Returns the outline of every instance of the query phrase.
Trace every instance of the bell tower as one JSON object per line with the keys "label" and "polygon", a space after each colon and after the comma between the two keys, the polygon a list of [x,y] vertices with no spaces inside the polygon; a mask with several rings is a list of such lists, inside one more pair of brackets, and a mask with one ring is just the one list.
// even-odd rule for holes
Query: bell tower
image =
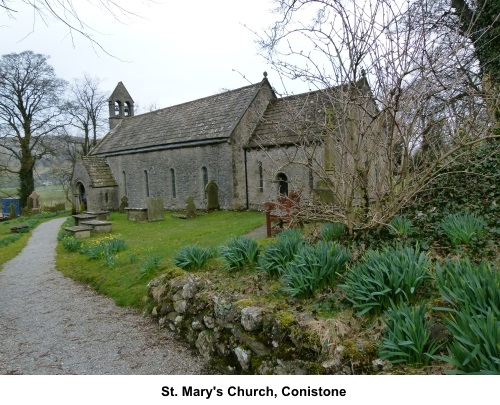
{"label": "bell tower", "polygon": [[109,112],[109,124],[110,130],[114,129],[118,125],[121,120],[125,118],[134,116],[134,102],[132,98],[125,87],[121,80],[117,85],[115,89],[108,100]]}

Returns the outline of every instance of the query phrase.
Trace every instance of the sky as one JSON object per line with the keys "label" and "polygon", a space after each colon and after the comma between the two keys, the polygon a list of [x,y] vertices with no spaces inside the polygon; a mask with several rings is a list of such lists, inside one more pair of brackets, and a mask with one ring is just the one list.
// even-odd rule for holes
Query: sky
{"label": "sky", "polygon": [[[44,20],[29,7],[18,1],[14,2],[17,11],[13,17],[0,10],[0,55],[28,50],[50,56],[49,62],[54,68],[57,76],[69,81],[82,77],[84,73],[102,80],[102,91],[111,92],[120,80],[124,83],[140,112],[147,112],[151,106],[161,108],[216,94],[224,89],[235,89],[262,80],[264,71],[268,71],[268,78],[277,91],[281,91],[279,78],[258,54],[257,37],[253,31],[261,34],[279,17],[271,12],[273,8],[272,0],[192,0],[188,1],[158,0],[122,0],[118,3],[138,16],[127,16],[117,12],[113,15],[95,6],[100,0],[73,0],[82,19],[93,30],[88,30],[104,51],[76,33],[72,35],[64,24],[49,17]],[[308,91],[299,87],[295,92]]]}

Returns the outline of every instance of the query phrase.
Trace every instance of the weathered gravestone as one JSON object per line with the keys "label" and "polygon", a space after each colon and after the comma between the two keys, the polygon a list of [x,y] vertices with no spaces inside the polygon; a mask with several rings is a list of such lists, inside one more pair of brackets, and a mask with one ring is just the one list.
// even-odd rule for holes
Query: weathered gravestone
{"label": "weathered gravestone", "polygon": [[187,200],[186,201],[186,218],[192,218],[196,217],[197,213],[196,212],[196,207],[194,203],[194,199],[193,196],[188,196]]}
{"label": "weathered gravestone", "polygon": [[119,211],[120,213],[124,213],[126,208],[128,207],[128,198],[127,196],[123,196],[121,199],[121,201],[119,207]]}
{"label": "weathered gravestone", "polygon": [[29,196],[27,199],[27,208],[33,213],[39,213],[40,211],[39,200],[39,196],[34,190]]}
{"label": "weathered gravestone", "polygon": [[164,213],[163,198],[148,198],[147,201],[147,213],[148,221],[150,222],[155,221],[159,221],[164,220]]}
{"label": "weathered gravestone", "polygon": [[207,194],[207,209],[208,211],[221,209],[220,208],[219,199],[219,189],[217,185],[214,180],[211,180],[207,185],[205,189],[205,190]]}

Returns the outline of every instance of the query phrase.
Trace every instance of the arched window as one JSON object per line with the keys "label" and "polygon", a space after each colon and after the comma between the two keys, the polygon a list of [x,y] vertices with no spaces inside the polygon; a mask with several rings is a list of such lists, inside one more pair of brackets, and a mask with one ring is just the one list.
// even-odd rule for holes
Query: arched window
{"label": "arched window", "polygon": [[204,192],[208,183],[208,171],[206,167],[202,167],[203,185],[203,190]]}
{"label": "arched window", "polygon": [[115,116],[119,116],[120,114],[121,105],[119,101],[115,101],[114,106],[114,114]]}
{"label": "arched window", "polygon": [[123,171],[122,174],[123,181],[124,195],[126,196],[128,195],[127,184],[127,179],[125,171]]}
{"label": "arched window", "polygon": [[150,196],[149,183],[149,176],[147,170],[144,170],[144,177],[145,191],[146,197],[148,197]]}
{"label": "arched window", "polygon": [[170,169],[171,179],[171,186],[172,198],[176,198],[176,187],[175,172],[173,168]]}
{"label": "arched window", "polygon": [[129,102],[125,102],[124,105],[124,116],[126,117],[130,116],[130,104]]}
{"label": "arched window", "polygon": [[262,194],[263,190],[263,171],[262,162],[259,161],[258,164],[258,169],[259,181],[259,185],[258,189]]}
{"label": "arched window", "polygon": [[287,176],[283,173],[278,173],[277,178],[279,186],[278,187],[279,194],[284,196],[288,196],[288,180]]}

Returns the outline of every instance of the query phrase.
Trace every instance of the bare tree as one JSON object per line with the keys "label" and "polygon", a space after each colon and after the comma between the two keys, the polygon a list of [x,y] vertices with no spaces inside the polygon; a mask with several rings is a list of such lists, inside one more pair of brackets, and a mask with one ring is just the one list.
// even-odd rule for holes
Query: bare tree
{"label": "bare tree", "polygon": [[52,152],[50,146],[45,144],[44,139],[48,134],[55,134],[62,129],[64,124],[61,103],[61,98],[64,92],[66,83],[55,75],[54,70],[47,62],[48,56],[26,51],[19,54],[14,54],[3,55],[0,60],[0,145],[9,153],[9,160],[13,160],[16,164],[8,164],[1,168],[5,171],[18,174],[19,180],[19,193],[22,205],[26,204],[27,198],[34,189],[34,168],[37,161],[45,155]]}
{"label": "bare tree", "polygon": [[53,139],[54,143],[57,145],[58,151],[57,155],[52,155],[48,158],[51,165],[50,172],[51,176],[56,183],[61,186],[64,192],[66,200],[70,203],[72,203],[71,189],[71,180],[76,162],[81,156],[83,147],[85,140],[81,137],[77,137],[67,134],[63,134]]}
{"label": "bare tree", "polygon": [[83,148],[83,155],[87,155],[91,146],[97,145],[97,135],[99,130],[103,125],[103,109],[107,104],[107,97],[100,89],[100,80],[85,74],[82,79],[75,79],[70,88],[70,99],[67,104],[67,110],[72,119],[70,124],[82,130],[84,139]]}
{"label": "bare tree", "polygon": [[[345,223],[351,232],[383,225],[413,201],[415,197],[459,155],[491,135],[481,78],[481,65],[476,56],[472,42],[461,32],[459,27],[436,30],[426,18],[431,13],[421,13],[422,19],[415,19],[411,7],[425,6],[428,2],[417,0],[409,3],[392,0],[352,1],[346,0],[276,0],[279,19],[260,41],[262,54],[282,78],[305,81],[314,93],[316,102],[309,96],[301,107],[290,105],[290,115],[299,123],[275,130],[296,132],[294,149],[287,146],[287,153],[283,153],[276,166],[303,165],[313,172],[317,194],[329,197],[306,202],[302,207],[302,215]],[[314,145],[322,144],[323,154],[317,154],[317,146],[311,147],[311,126],[305,133],[304,124],[313,110],[323,118],[316,121]]]}

